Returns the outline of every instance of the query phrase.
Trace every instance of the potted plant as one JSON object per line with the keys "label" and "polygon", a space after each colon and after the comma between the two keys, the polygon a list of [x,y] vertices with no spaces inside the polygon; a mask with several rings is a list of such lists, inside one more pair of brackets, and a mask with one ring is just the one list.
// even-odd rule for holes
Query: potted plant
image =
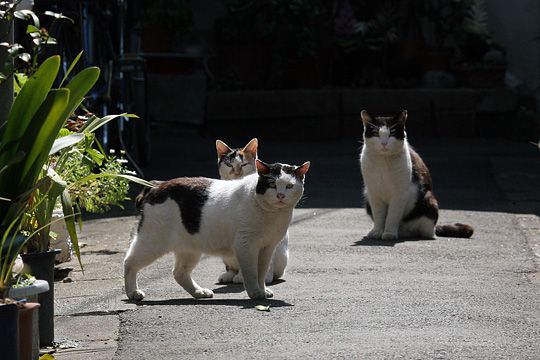
{"label": "potted plant", "polygon": [[14,218],[7,228],[0,233],[1,237],[0,258],[0,322],[2,325],[0,328],[0,346],[2,349],[2,356],[12,359],[19,359],[19,310],[20,306],[18,302],[12,300],[8,296],[12,283],[12,270],[17,254],[16,250],[25,238],[9,235],[14,233],[8,230],[14,227],[19,222],[19,218]]}
{"label": "potted plant", "polygon": [[[95,179],[113,177],[122,179],[124,186],[119,188],[127,190],[126,180],[142,181],[130,175],[112,172],[112,167],[108,161],[100,173],[89,173],[86,177],[68,182],[58,173],[68,174],[65,170],[69,164],[75,167],[74,161],[79,163],[80,169],[85,168],[84,163],[92,162],[98,164],[106,158],[96,150],[90,148],[93,141],[93,132],[101,126],[119,116],[131,116],[126,114],[98,118],[94,116],[89,119],[81,133],[69,133],[56,139],[51,148],[46,154],[45,161],[37,177],[38,185],[28,200],[33,205],[32,210],[26,213],[23,229],[28,236],[23,257],[24,262],[29,265],[34,275],[49,282],[50,291],[39,295],[39,301],[41,305],[40,316],[40,336],[42,344],[50,344],[54,339],[54,263],[58,250],[50,248],[51,237],[50,228],[54,211],[60,204],[64,215],[60,220],[64,222],[68,232],[76,255],[81,264],[80,253],[75,225],[75,218],[77,214],[71,195],[74,191]],[[71,85],[78,90],[80,100],[95,82],[99,73],[98,68],[88,68],[73,77],[67,86]],[[62,129],[55,129],[55,135],[62,134]],[[84,154],[80,150],[80,146],[84,147]],[[61,121],[63,125],[68,116]],[[91,172],[94,167],[87,167]],[[79,56],[71,66],[72,69]],[[80,104],[79,100],[76,105]]]}
{"label": "potted plant", "polygon": [[[35,254],[39,252],[50,253],[48,246],[51,215],[59,198],[64,212],[64,221],[72,241],[75,252],[80,261],[80,255],[75,224],[75,212],[66,184],[49,164],[51,156],[81,141],[85,136],[81,134],[74,134],[66,141],[67,136],[57,139],[59,133],[69,116],[74,113],[97,80],[100,72],[98,68],[92,67],[84,69],[70,78],[71,72],[82,53],[74,61],[57,87],[53,85],[58,76],[60,65],[60,56],[51,56],[39,64],[35,61],[39,52],[39,47],[34,53],[34,57],[22,52],[20,46],[13,44],[7,46],[11,60],[18,59],[32,65],[25,68],[26,72],[14,102],[5,121],[0,128],[0,299],[2,303],[11,304],[8,297],[12,283],[12,270],[17,254],[24,248],[29,249],[30,242],[39,239]],[[53,288],[54,283],[52,277],[48,282],[50,289],[45,300],[40,299],[40,341],[42,345],[50,345],[54,339],[54,328],[53,317],[54,313]],[[29,25],[28,30],[36,44],[48,43],[51,39],[47,37],[46,32],[33,25]],[[18,68],[10,62],[1,71],[0,82],[14,75]],[[94,129],[117,116],[110,116],[100,119],[95,117],[91,123]],[[14,11],[15,16],[34,19],[34,24],[38,21],[31,11],[20,12]],[[37,267],[33,265],[32,272],[40,278]],[[123,175],[127,180],[136,179],[128,175]],[[98,176],[109,176],[106,174],[94,174]]]}
{"label": "potted plant", "polygon": [[[66,87],[52,88],[55,79],[60,65],[60,59],[57,55],[45,60],[33,75],[28,78],[14,102],[5,125],[0,131],[0,164],[9,164],[0,178],[0,196],[9,201],[0,201],[0,217],[3,221],[0,225],[6,232],[9,225],[7,221],[11,221],[19,216],[22,221],[24,211],[30,209],[35,210],[49,206],[48,197],[53,196],[57,188],[52,188],[55,183],[52,177],[41,177],[44,165],[58,133],[68,116],[79,106],[84,96],[90,89],[97,79],[100,71],[96,68],[87,68],[75,76]],[[75,246],[78,250],[73,222],[72,230]],[[42,198],[35,202],[35,192],[42,194]],[[12,235],[8,231],[8,238]]]}
{"label": "potted plant", "polygon": [[14,270],[18,274],[17,278],[9,293],[9,297],[22,300],[19,312],[19,346],[21,359],[38,359],[40,345],[39,340],[39,323],[33,319],[39,314],[37,312],[41,305],[37,302],[39,294],[49,291],[48,281],[36,279],[33,275],[19,273],[23,267],[18,272]]}

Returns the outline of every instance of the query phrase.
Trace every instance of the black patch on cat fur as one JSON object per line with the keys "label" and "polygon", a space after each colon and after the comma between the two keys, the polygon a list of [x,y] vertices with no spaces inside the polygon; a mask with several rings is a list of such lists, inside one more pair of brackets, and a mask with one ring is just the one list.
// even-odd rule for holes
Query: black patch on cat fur
{"label": "black patch on cat fur", "polygon": [[393,117],[389,116],[378,116],[373,119],[371,124],[364,125],[364,134],[365,138],[378,137],[379,135],[379,129],[383,126],[387,126],[390,130],[390,136],[394,137],[400,140],[404,140],[406,136],[404,123],[398,120],[399,114]]}
{"label": "black patch on cat fur", "polygon": [[412,164],[412,181],[418,186],[418,197],[414,208],[403,219],[404,222],[416,219],[424,216],[435,221],[435,223],[438,219],[438,203],[432,191],[432,181],[431,176],[427,167],[419,155],[410,147],[410,153]]}
{"label": "black patch on cat fur", "polygon": [[448,237],[465,238],[469,238],[473,235],[474,231],[473,227],[467,224],[457,223],[449,225],[437,225],[435,228],[435,234],[438,236]]}
{"label": "black patch on cat fur", "polygon": [[234,150],[228,153],[221,156],[219,160],[219,165],[224,162],[228,164],[230,164],[233,162],[237,155],[239,156],[241,161],[245,160],[244,159],[244,157],[240,150],[242,149],[234,149]]}
{"label": "black patch on cat fur", "polygon": [[270,183],[275,183],[276,179],[281,176],[281,164],[268,164],[270,170],[268,174],[259,174],[258,181],[256,187],[256,193],[261,195],[265,193],[270,187]]}
{"label": "black patch on cat fur", "polygon": [[270,186],[270,184],[276,181],[281,175],[281,171],[288,174],[293,175],[296,168],[295,166],[285,165],[278,163],[273,164],[268,164],[270,170],[268,174],[259,174],[259,177],[256,188],[256,193],[261,195],[265,193]]}
{"label": "black patch on cat fur", "polygon": [[[180,211],[183,225],[190,234],[194,234],[198,232],[200,228],[202,209],[208,198],[208,188],[212,180],[200,177],[198,178],[178,178],[158,183],[154,188],[146,188],[137,198],[136,203],[141,209],[143,204],[147,203],[151,205],[164,203],[167,199],[172,199],[178,204]],[[142,224],[143,219],[142,217],[139,226]]]}
{"label": "black patch on cat fur", "polygon": [[[142,208],[146,195],[152,188],[148,187],[144,187],[140,194],[135,198],[135,205],[137,209],[137,210],[142,211]],[[163,183],[163,181],[153,180],[149,181],[154,185],[154,187],[159,185],[159,184]]]}

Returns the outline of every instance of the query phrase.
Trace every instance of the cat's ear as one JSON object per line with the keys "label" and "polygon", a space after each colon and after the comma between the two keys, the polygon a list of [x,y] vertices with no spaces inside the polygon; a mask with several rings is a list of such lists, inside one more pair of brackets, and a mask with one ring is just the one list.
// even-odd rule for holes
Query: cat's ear
{"label": "cat's ear", "polygon": [[302,179],[309,169],[310,165],[310,164],[309,160],[302,165],[298,167],[294,170],[295,176]]}
{"label": "cat's ear", "polygon": [[248,154],[254,159],[258,158],[257,157],[258,139],[256,138],[251,139],[248,143],[242,150],[243,153]]}
{"label": "cat's ear", "polygon": [[370,123],[373,123],[373,121],[371,117],[366,110],[362,110],[361,113],[361,118],[364,125],[365,126]]}
{"label": "cat's ear", "polygon": [[256,165],[257,171],[259,175],[266,175],[270,173],[270,166],[262,161],[258,159],[256,159]]}
{"label": "cat's ear", "polygon": [[407,110],[403,109],[395,116],[395,118],[398,123],[405,124],[406,120],[407,120],[408,114]]}
{"label": "cat's ear", "polygon": [[233,151],[229,146],[222,141],[220,140],[216,140],[216,147],[218,158],[218,159],[222,157],[224,155],[232,151]]}

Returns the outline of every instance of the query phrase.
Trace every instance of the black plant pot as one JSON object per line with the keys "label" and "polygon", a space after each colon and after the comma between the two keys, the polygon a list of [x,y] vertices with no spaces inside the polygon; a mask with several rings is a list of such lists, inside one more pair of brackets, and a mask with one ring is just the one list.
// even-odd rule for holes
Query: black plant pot
{"label": "black plant pot", "polygon": [[40,346],[48,346],[53,344],[54,340],[54,268],[55,256],[62,251],[56,249],[42,252],[22,254],[23,261],[30,269],[31,274],[38,279],[46,280],[49,284],[49,291],[38,295],[38,301],[40,305],[39,314],[39,330]]}
{"label": "black plant pot", "polygon": [[19,309],[17,305],[13,304],[6,304],[4,305],[0,305],[0,346],[2,359],[8,359],[19,360]]}

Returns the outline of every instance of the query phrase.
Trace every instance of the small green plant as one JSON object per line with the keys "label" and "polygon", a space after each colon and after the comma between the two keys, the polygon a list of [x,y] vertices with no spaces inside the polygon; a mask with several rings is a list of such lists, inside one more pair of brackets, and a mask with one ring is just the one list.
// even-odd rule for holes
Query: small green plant
{"label": "small green plant", "polygon": [[16,278],[15,282],[12,287],[15,288],[19,288],[29,286],[35,283],[36,279],[33,275],[25,273],[20,275]]}
{"label": "small green plant", "polygon": [[[114,206],[123,207],[123,203],[127,198],[127,194],[129,190],[129,180],[115,175],[131,174],[126,165],[127,161],[121,157],[105,154],[100,147],[94,148],[95,138],[93,133],[84,133],[85,138],[72,148],[65,151],[59,156],[54,158],[51,165],[61,178],[66,182],[68,191],[74,203],[81,208],[91,213],[102,213],[109,210]],[[92,174],[109,174],[110,176],[93,178]],[[73,133],[64,128],[64,135]]]}
{"label": "small green plant", "polygon": [[[6,49],[8,55],[4,64],[0,64],[0,84],[10,77],[18,74],[15,78],[16,87],[23,87],[18,81],[24,79],[20,74],[31,75],[37,70],[39,63],[39,57],[43,52],[45,46],[57,44],[56,39],[51,36],[46,29],[42,27],[38,16],[32,11],[27,9],[21,10],[17,10],[17,5],[22,1],[18,0],[13,2],[5,1],[0,2],[0,20],[10,22],[16,19],[24,21],[28,23],[26,33],[31,38],[31,49],[25,49],[20,43],[11,43],[1,40],[0,45]],[[53,17],[55,21],[68,21],[73,22],[73,20],[61,14],[50,11],[46,11],[44,15]],[[8,34],[0,34],[0,39],[2,39]]]}

